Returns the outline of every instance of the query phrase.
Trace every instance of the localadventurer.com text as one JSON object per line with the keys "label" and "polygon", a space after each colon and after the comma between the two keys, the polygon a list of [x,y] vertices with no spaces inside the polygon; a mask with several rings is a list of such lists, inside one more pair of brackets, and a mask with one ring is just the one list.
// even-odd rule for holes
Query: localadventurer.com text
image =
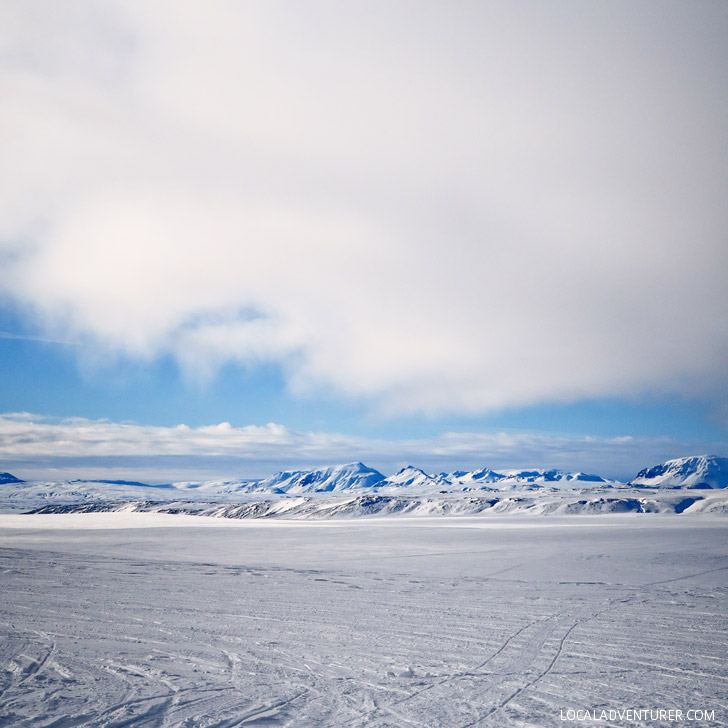
{"label": "localadventurer.com text", "polygon": [[691,709],[687,710],[675,709],[561,709],[560,716],[561,721],[580,722],[620,721],[631,722],[652,722],[715,721],[715,710]]}

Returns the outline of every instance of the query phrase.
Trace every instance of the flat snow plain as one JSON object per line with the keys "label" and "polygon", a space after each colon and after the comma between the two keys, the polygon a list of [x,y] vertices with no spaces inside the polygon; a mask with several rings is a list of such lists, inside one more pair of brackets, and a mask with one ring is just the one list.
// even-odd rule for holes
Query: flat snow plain
{"label": "flat snow plain", "polygon": [[347,520],[320,522],[253,521],[138,513],[0,517],[0,726],[216,726],[375,727],[561,726],[586,724],[562,720],[568,709],[669,709],[714,711],[713,720],[674,723],[660,720],[603,720],[590,725],[728,725],[727,604],[728,530],[724,518],[652,515]]}

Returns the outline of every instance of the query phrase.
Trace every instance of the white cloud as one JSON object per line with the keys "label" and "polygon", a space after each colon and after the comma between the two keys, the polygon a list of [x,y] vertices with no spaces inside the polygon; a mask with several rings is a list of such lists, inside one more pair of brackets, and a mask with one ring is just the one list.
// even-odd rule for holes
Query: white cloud
{"label": "white cloud", "polygon": [[172,352],[193,376],[211,376],[224,361],[280,363],[294,389],[361,397],[388,411],[482,411],[506,406],[653,391],[716,395],[726,391],[728,280],[728,179],[728,97],[724,92],[726,9],[722,4],[652,6],[515,3],[446,8],[443,4],[163,2],[29,2],[4,4],[0,12],[0,72],[4,107],[0,122],[0,249],[5,269],[0,288],[34,317],[42,334],[143,358]]}
{"label": "white cloud", "polygon": [[81,418],[58,419],[27,413],[0,414],[0,460],[2,467],[24,478],[132,477],[143,480],[261,477],[286,468],[305,468],[360,460],[388,474],[409,463],[433,472],[482,467],[503,468],[555,467],[627,479],[646,466],[656,464],[672,457],[728,450],[728,443],[682,442],[666,438],[633,438],[560,437],[525,433],[495,433],[451,432],[428,438],[388,440],[321,432],[299,432],[275,423],[259,426],[234,427],[229,423],[197,427],[156,427]]}

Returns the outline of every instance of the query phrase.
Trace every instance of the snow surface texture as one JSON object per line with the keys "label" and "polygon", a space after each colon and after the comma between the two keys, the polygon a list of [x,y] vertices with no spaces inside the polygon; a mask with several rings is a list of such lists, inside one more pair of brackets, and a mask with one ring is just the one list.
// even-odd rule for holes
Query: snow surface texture
{"label": "snow surface texture", "polygon": [[[206,728],[239,726],[463,728],[470,726],[563,726],[559,711],[580,708],[667,708],[715,710],[714,721],[700,725],[727,726],[725,632],[728,542],[724,519],[638,518],[630,515],[572,519],[385,519],[378,521],[229,521],[179,516],[110,513],[79,516],[0,516],[0,572],[2,576],[0,663],[0,725],[39,728],[54,726],[181,726]],[[171,524],[193,520],[218,526],[176,528]],[[669,725],[664,722],[634,722],[629,725]],[[88,528],[68,527],[80,518]]]}

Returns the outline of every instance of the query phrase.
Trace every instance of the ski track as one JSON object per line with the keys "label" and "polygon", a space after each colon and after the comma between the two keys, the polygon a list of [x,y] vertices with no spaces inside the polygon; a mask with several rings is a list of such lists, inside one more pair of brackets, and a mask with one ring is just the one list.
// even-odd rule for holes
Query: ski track
{"label": "ski track", "polygon": [[[291,726],[297,728],[473,728],[491,726],[563,726],[560,709],[666,707],[716,709],[714,726],[728,726],[725,708],[728,587],[725,562],[728,550],[725,527],[696,525],[679,530],[628,528],[614,536],[607,531],[535,529],[515,535],[448,528],[445,533],[406,527],[299,530],[292,534],[260,528],[252,532],[225,530],[216,542],[196,529],[152,529],[139,541],[114,531],[56,531],[52,542],[14,531],[14,544],[0,549],[0,727],[67,728],[71,726],[163,728],[227,728]],[[188,559],[174,556],[184,544]]]}

